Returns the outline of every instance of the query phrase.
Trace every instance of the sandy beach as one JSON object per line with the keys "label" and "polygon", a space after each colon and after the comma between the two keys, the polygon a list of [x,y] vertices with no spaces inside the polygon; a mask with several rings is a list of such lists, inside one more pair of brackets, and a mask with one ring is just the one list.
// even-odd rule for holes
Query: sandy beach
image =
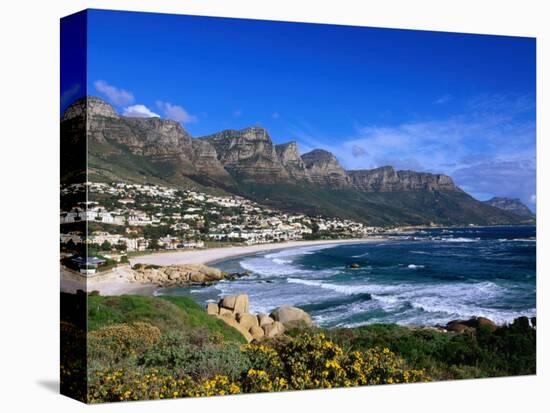
{"label": "sandy beach", "polygon": [[292,241],[283,243],[263,244],[248,246],[240,246],[213,248],[201,250],[177,251],[169,253],[160,253],[140,256],[129,259],[132,266],[138,263],[159,265],[164,266],[168,265],[189,264],[207,264],[213,266],[218,262],[237,257],[252,255],[263,252],[280,250],[289,248],[322,245],[371,242],[386,239],[381,237],[371,237],[371,238],[336,240],[298,241]]}
{"label": "sandy beach", "polygon": [[87,292],[98,291],[103,296],[128,294],[143,295],[151,295],[157,287],[155,285],[131,282],[128,279],[128,275],[131,270],[129,265],[120,266],[111,271],[91,277],[85,277],[75,272],[62,267],[61,272],[61,279],[60,286],[62,292],[74,293],[78,290],[82,290]]}
{"label": "sandy beach", "polygon": [[[252,255],[266,251],[275,251],[289,248],[322,245],[371,242],[383,240],[382,236],[369,238],[338,240],[294,241],[283,243],[266,244],[246,246],[223,247],[200,250],[178,251],[152,254],[135,257],[130,259],[131,266],[138,263],[159,265],[163,266],[189,264],[205,264],[213,266],[218,262],[237,257]],[[89,277],[85,277],[72,271],[62,268],[61,273],[61,290],[65,292],[74,292],[79,289],[89,291],[98,291],[102,295],[121,295],[125,294],[152,295],[158,286],[151,284],[139,283],[128,281],[128,275],[131,270],[130,266],[126,265],[115,268],[109,272]]]}

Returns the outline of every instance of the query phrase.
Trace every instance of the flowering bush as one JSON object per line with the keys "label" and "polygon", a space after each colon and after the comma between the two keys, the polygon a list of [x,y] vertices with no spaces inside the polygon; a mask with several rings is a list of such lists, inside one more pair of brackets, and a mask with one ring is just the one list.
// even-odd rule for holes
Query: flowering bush
{"label": "flowering bush", "polygon": [[349,351],[330,340],[322,333],[303,332],[292,338],[287,337],[243,345],[239,348],[232,345],[212,345],[205,347],[190,347],[173,337],[157,338],[156,331],[145,325],[110,328],[90,333],[95,339],[106,338],[109,344],[113,338],[123,346],[132,343],[128,348],[135,344],[134,339],[141,337],[150,348],[142,352],[133,364],[118,363],[118,367],[106,363],[107,367],[93,370],[89,376],[88,398],[89,402],[132,400],[206,396],[245,393],[340,387],[376,384],[406,383],[428,380],[423,370],[410,370],[405,367],[404,361],[387,348],[371,348],[366,351]]}
{"label": "flowering bush", "polygon": [[424,372],[420,370],[407,370],[402,359],[398,357],[388,349],[372,348],[365,352],[355,351],[350,353],[330,340],[322,333],[303,333],[277,349],[283,367],[284,375],[288,380],[291,389],[305,389],[343,387],[374,384],[413,382],[426,380]]}
{"label": "flowering bush", "polygon": [[210,379],[195,381],[188,377],[178,377],[162,372],[157,369],[139,370],[106,369],[97,372],[89,379],[88,398],[89,403],[136,400],[159,399],[169,398],[210,396],[240,393],[240,387],[225,376],[217,375]]}
{"label": "flowering bush", "polygon": [[88,333],[88,347],[89,357],[95,361],[107,360],[110,362],[117,362],[131,356],[135,356],[145,350],[155,345],[161,339],[161,332],[157,327],[148,323],[140,322],[136,322],[131,324],[118,324],[105,327]]}

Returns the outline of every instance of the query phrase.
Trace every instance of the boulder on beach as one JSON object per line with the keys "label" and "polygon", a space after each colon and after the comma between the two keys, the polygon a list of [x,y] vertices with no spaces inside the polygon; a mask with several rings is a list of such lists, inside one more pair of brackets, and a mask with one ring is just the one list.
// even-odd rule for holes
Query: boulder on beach
{"label": "boulder on beach", "polygon": [[312,325],[312,320],[309,314],[299,308],[287,305],[283,305],[271,312],[270,317],[274,320],[283,324],[288,327],[297,326],[302,323],[308,325]]}
{"label": "boulder on beach", "polygon": [[188,264],[164,266],[156,266],[144,264],[137,264],[129,271],[128,280],[133,282],[148,283],[153,283],[163,287],[170,287],[182,285],[199,284],[203,285],[218,281],[225,278],[228,275],[218,269],[201,264]]}

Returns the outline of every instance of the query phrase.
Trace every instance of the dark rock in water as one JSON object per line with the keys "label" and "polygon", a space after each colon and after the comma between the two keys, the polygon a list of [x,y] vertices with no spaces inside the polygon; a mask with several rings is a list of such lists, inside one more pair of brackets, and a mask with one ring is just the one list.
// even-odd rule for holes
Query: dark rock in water
{"label": "dark rock in water", "polygon": [[230,273],[224,278],[227,280],[232,281],[245,276],[247,276],[250,274],[247,272],[238,273],[240,272],[233,272],[235,273]]}
{"label": "dark rock in water", "polygon": [[357,269],[361,268],[361,265],[357,263],[353,263],[349,265],[349,268],[353,269]]}

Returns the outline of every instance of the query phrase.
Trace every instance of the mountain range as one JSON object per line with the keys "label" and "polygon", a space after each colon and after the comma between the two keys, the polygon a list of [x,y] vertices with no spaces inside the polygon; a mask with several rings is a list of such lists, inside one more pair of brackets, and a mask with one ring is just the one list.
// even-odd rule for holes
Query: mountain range
{"label": "mountain range", "polygon": [[511,212],[521,217],[528,219],[534,219],[535,215],[526,205],[522,203],[520,199],[516,198],[498,197],[494,197],[484,202],[485,203],[503,210]]}
{"label": "mountain range", "polygon": [[[284,210],[354,219],[373,225],[488,225],[525,223],[533,219],[517,209],[503,208],[497,203],[478,201],[455,185],[451,177],[445,175],[411,171],[398,171],[390,166],[367,170],[345,170],[332,153],[319,149],[300,155],[297,142],[274,144],[266,129],[259,127],[251,127],[240,130],[226,130],[207,136],[194,138],[176,121],[158,118],[134,118],[119,115],[110,104],[97,97],[89,96],[75,102],[67,108],[61,120],[61,144],[87,148],[87,176],[89,180],[147,182],[239,195]],[[62,159],[62,180],[78,179],[71,166],[81,158],[64,154],[71,159]]]}

